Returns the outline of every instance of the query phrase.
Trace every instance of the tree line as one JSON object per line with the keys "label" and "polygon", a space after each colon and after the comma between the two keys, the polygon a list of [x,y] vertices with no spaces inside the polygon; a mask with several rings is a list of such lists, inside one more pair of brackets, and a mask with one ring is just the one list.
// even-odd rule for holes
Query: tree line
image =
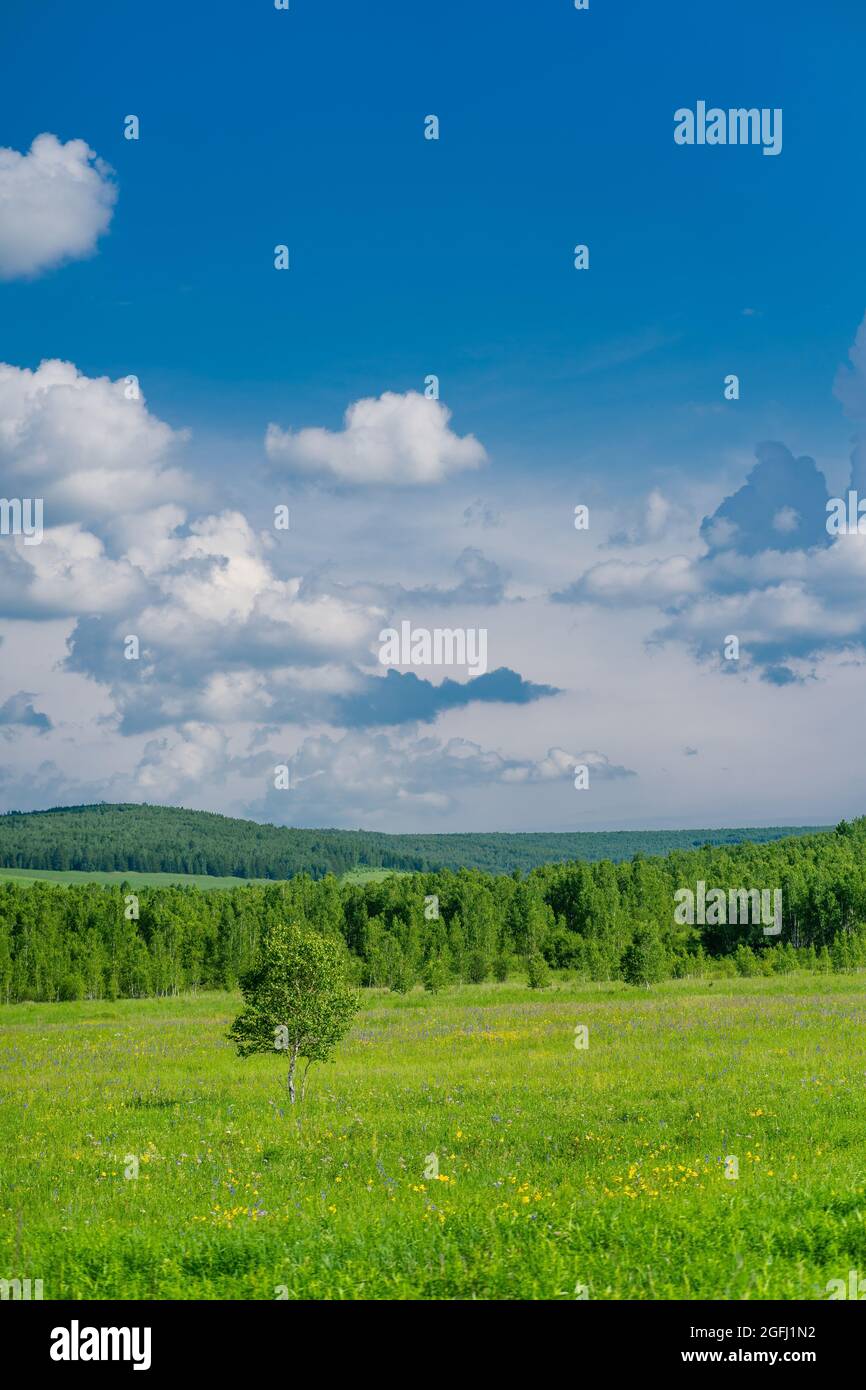
{"label": "tree line", "polygon": [[[277,922],[290,920],[339,944],[351,984],[406,990],[419,981],[434,991],[459,980],[477,982],[523,971],[531,984],[545,985],[551,970],[568,970],[588,979],[646,982],[668,976],[760,972],[797,968],[846,969],[866,963],[866,824],[865,817],[830,832],[772,842],[676,851],[664,857],[543,865],[526,874],[492,875],[473,868],[394,876],[379,882],[340,883],[332,874],[318,880],[303,874],[286,881],[204,892],[195,886],[149,887],[0,883],[0,1000],[138,997],[201,989],[232,989],[258,962],[261,941]],[[700,881],[721,889],[781,889],[783,930],[777,939],[765,936],[760,922],[692,925],[675,921],[675,893]]]}
{"label": "tree line", "polygon": [[656,855],[709,843],[768,841],[808,832],[808,828],[611,832],[394,835],[379,832],[278,827],[182,808],[128,804],[101,804],[27,813],[11,812],[0,815],[0,867],[92,872],[141,871],[280,880],[304,873],[316,879],[362,867],[424,872],[442,869],[479,868],[494,873],[525,872],[544,863],[575,860],[625,860],[638,852]]}

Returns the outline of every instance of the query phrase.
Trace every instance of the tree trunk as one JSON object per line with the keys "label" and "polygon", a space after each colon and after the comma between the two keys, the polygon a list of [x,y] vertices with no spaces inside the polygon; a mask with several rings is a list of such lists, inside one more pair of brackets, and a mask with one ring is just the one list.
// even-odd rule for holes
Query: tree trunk
{"label": "tree trunk", "polygon": [[308,1059],[303,1075],[302,1086],[302,1093],[301,1098],[302,1102],[305,1100],[307,1083],[307,1076],[313,1059]]}
{"label": "tree trunk", "polygon": [[291,1105],[295,1105],[295,1071],[298,1052],[298,1048],[295,1044],[292,1050],[288,1075],[287,1082]]}

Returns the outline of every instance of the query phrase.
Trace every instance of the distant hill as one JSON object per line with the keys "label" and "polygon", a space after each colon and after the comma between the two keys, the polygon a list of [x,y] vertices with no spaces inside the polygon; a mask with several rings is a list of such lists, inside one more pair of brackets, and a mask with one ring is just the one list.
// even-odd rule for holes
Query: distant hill
{"label": "distant hill", "polygon": [[7,868],[110,873],[129,871],[241,878],[282,879],[304,872],[318,879],[329,872],[339,875],[360,869],[392,869],[408,871],[471,868],[502,874],[566,860],[625,860],[637,854],[654,855],[712,845],[770,841],[807,834],[826,827],[781,827],[612,832],[401,834],[333,829],[298,829],[272,826],[195,810],[160,806],[106,803],[26,813],[11,812],[0,815],[0,866]]}

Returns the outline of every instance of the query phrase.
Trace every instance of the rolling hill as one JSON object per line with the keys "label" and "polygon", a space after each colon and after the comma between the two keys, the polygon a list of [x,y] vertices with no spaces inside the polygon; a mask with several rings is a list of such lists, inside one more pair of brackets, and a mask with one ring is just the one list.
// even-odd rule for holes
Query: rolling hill
{"label": "rolling hill", "polygon": [[0,815],[0,869],[52,871],[61,875],[177,874],[236,879],[285,879],[304,872],[315,878],[374,870],[430,871],[440,869],[478,868],[493,873],[523,872],[542,864],[574,860],[628,860],[636,854],[655,855],[702,846],[768,841],[812,832],[823,827],[776,827],[642,831],[413,834],[391,834],[361,830],[285,828],[189,809],[151,805],[105,803],[24,813],[10,812]]}

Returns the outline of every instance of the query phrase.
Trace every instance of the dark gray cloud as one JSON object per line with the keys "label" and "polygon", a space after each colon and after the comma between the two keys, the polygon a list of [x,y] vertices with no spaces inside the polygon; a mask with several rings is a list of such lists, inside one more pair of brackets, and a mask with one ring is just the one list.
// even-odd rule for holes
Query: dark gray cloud
{"label": "dark gray cloud", "polygon": [[777,686],[781,686],[804,683],[804,677],[800,676],[789,667],[784,665],[771,665],[766,667],[762,673],[762,678],[765,682]]}
{"label": "dark gray cloud", "polygon": [[710,556],[724,550],[733,550],[742,555],[754,555],[763,551],[792,551],[827,546],[830,542],[826,527],[828,491],[824,477],[810,456],[795,457],[785,445],[777,442],[759,444],[755,450],[758,461],[741,488],[725,499],[711,516],[704,518],[700,530]]}
{"label": "dark gray cloud", "polygon": [[347,729],[432,721],[440,712],[468,705],[474,701],[525,704],[561,693],[556,687],[528,682],[515,671],[502,667],[464,682],[447,679],[436,685],[412,672],[402,673],[389,669],[384,678],[368,677],[360,690],[332,701],[333,722]]}
{"label": "dark gray cloud", "polygon": [[30,692],[20,691],[8,698],[0,708],[0,725],[6,733],[7,738],[11,736],[9,730],[14,727],[35,729],[40,733],[45,733],[54,728],[51,720],[43,713],[36,710],[33,703],[37,696]]}
{"label": "dark gray cloud", "polygon": [[[382,677],[355,672],[352,690],[342,694],[299,685],[290,671],[280,678],[243,687],[232,711],[233,718],[275,726],[287,724],[302,726],[326,723],[343,728],[366,728],[432,722],[440,713],[476,702],[524,705],[561,693],[556,687],[525,681],[517,672],[504,667],[462,682],[448,678],[436,684],[411,672],[402,673],[390,668]],[[111,721],[122,735],[149,733],[165,726],[216,717],[211,689],[194,684],[182,689],[175,680],[167,684],[142,669],[139,677],[131,676],[124,685],[113,684],[112,691],[118,713]],[[142,663],[132,662],[123,664],[138,668]]]}
{"label": "dark gray cloud", "polygon": [[[752,668],[766,683],[782,687],[814,678],[816,663],[833,652],[861,652],[866,643],[866,612],[862,606],[866,577],[866,538],[856,535],[831,536],[827,530],[828,491],[824,476],[810,456],[797,457],[781,442],[757,445],[757,461],[743,484],[702,521],[698,532],[706,548],[702,556],[674,555],[642,561],[611,559],[592,565],[567,588],[551,596],[554,602],[592,605],[624,612],[643,604],[663,611],[667,621],[647,639],[652,646],[675,640],[686,645],[699,660],[715,662],[723,674],[733,677]],[[738,659],[726,659],[725,646],[730,636],[737,637],[741,650]],[[856,449],[852,461],[852,487],[863,462]]]}

